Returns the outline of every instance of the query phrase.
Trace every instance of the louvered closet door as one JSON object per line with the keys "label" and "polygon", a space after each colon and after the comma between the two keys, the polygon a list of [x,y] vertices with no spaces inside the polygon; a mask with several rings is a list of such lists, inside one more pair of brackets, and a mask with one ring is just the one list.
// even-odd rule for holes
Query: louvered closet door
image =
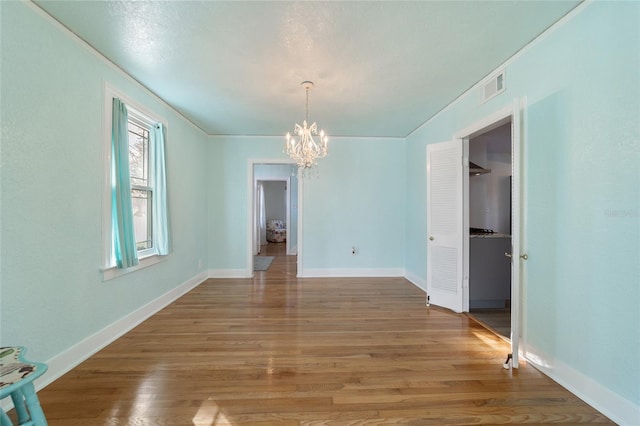
{"label": "louvered closet door", "polygon": [[462,156],[462,140],[454,140],[453,141],[427,145],[427,290],[431,303],[448,308],[456,312],[462,312],[463,302],[462,286],[463,276],[463,204],[462,179],[463,175]]}

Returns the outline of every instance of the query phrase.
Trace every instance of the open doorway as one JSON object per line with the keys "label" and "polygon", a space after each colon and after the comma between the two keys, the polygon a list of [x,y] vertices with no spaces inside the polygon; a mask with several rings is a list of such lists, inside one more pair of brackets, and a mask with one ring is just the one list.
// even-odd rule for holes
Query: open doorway
{"label": "open doorway", "polygon": [[251,250],[248,262],[252,274],[258,271],[268,271],[272,263],[278,264],[282,262],[274,261],[274,257],[282,256],[289,257],[286,263],[294,265],[286,269],[297,275],[300,245],[298,235],[300,220],[298,205],[301,197],[301,185],[298,180],[296,164],[272,162],[257,162],[250,162],[250,215],[251,220],[249,231],[251,238]]}
{"label": "open doorway", "polygon": [[469,165],[469,184],[468,197],[469,221],[469,315],[497,334],[509,340],[511,332],[511,259],[504,255],[511,252],[512,242],[511,220],[512,148],[511,121],[496,128],[469,139],[468,151]]}
{"label": "open doorway", "polygon": [[258,179],[256,183],[257,187],[257,197],[256,214],[258,218],[257,224],[260,241],[256,248],[258,254],[264,254],[267,245],[276,245],[281,248],[279,251],[285,254],[289,253],[288,247],[291,243],[291,237],[288,228],[290,224],[289,197],[289,180],[266,180]]}
{"label": "open doorway", "polygon": [[427,302],[459,312],[469,312],[470,298],[470,213],[469,204],[470,166],[469,151],[470,141],[504,125],[508,126],[510,131],[511,158],[510,247],[503,254],[510,264],[510,339],[511,351],[505,364],[518,369],[522,314],[526,308],[526,302],[520,297],[522,283],[521,262],[528,259],[527,253],[521,253],[522,236],[523,194],[521,188],[521,122],[526,100],[515,98],[511,104],[455,133],[451,141],[428,144],[426,150],[427,263]]}

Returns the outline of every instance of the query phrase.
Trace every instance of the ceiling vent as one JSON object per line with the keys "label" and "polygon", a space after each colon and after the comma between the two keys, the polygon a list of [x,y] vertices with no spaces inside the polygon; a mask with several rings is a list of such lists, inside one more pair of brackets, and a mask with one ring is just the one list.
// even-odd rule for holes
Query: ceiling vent
{"label": "ceiling vent", "polygon": [[501,70],[498,74],[494,75],[483,84],[482,89],[482,99],[481,104],[491,99],[504,91],[505,87],[504,70]]}

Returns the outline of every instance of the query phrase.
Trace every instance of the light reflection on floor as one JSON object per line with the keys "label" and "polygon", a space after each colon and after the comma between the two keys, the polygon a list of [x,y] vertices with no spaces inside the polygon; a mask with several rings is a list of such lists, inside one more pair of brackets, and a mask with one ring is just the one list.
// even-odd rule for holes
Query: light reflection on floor
{"label": "light reflection on floor", "polygon": [[504,346],[504,342],[500,339],[498,339],[492,336],[489,338],[486,332],[473,332],[474,336],[480,340],[485,344],[491,347],[496,351],[503,350]]}
{"label": "light reflection on floor", "polygon": [[149,390],[153,390],[157,389],[159,383],[163,380],[161,376],[162,370],[159,368],[154,370],[143,379],[134,393],[135,397],[133,400],[125,399],[120,399],[114,402],[110,410],[108,417],[113,419],[123,417],[135,418],[140,417],[144,417],[151,408],[149,402],[150,401]]}
{"label": "light reflection on floor", "polygon": [[209,397],[201,406],[192,420],[194,426],[214,426],[233,425],[220,410],[212,397]]}

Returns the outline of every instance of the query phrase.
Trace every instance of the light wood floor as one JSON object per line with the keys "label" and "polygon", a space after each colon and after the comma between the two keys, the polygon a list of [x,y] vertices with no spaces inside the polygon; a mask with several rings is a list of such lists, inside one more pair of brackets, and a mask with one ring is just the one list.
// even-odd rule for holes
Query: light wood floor
{"label": "light wood floor", "polygon": [[510,338],[511,324],[511,313],[510,309],[472,309],[467,315],[492,331],[508,339]]}
{"label": "light wood floor", "polygon": [[38,393],[50,425],[219,425],[254,424],[269,425],[382,424],[405,423],[416,425],[550,423],[609,423],[606,418],[529,365],[522,366],[519,371],[504,370],[501,365],[509,349],[507,343],[467,317],[425,305],[423,293],[402,278],[295,279],[295,256],[277,256],[268,272],[256,273],[254,279],[210,279]]}

